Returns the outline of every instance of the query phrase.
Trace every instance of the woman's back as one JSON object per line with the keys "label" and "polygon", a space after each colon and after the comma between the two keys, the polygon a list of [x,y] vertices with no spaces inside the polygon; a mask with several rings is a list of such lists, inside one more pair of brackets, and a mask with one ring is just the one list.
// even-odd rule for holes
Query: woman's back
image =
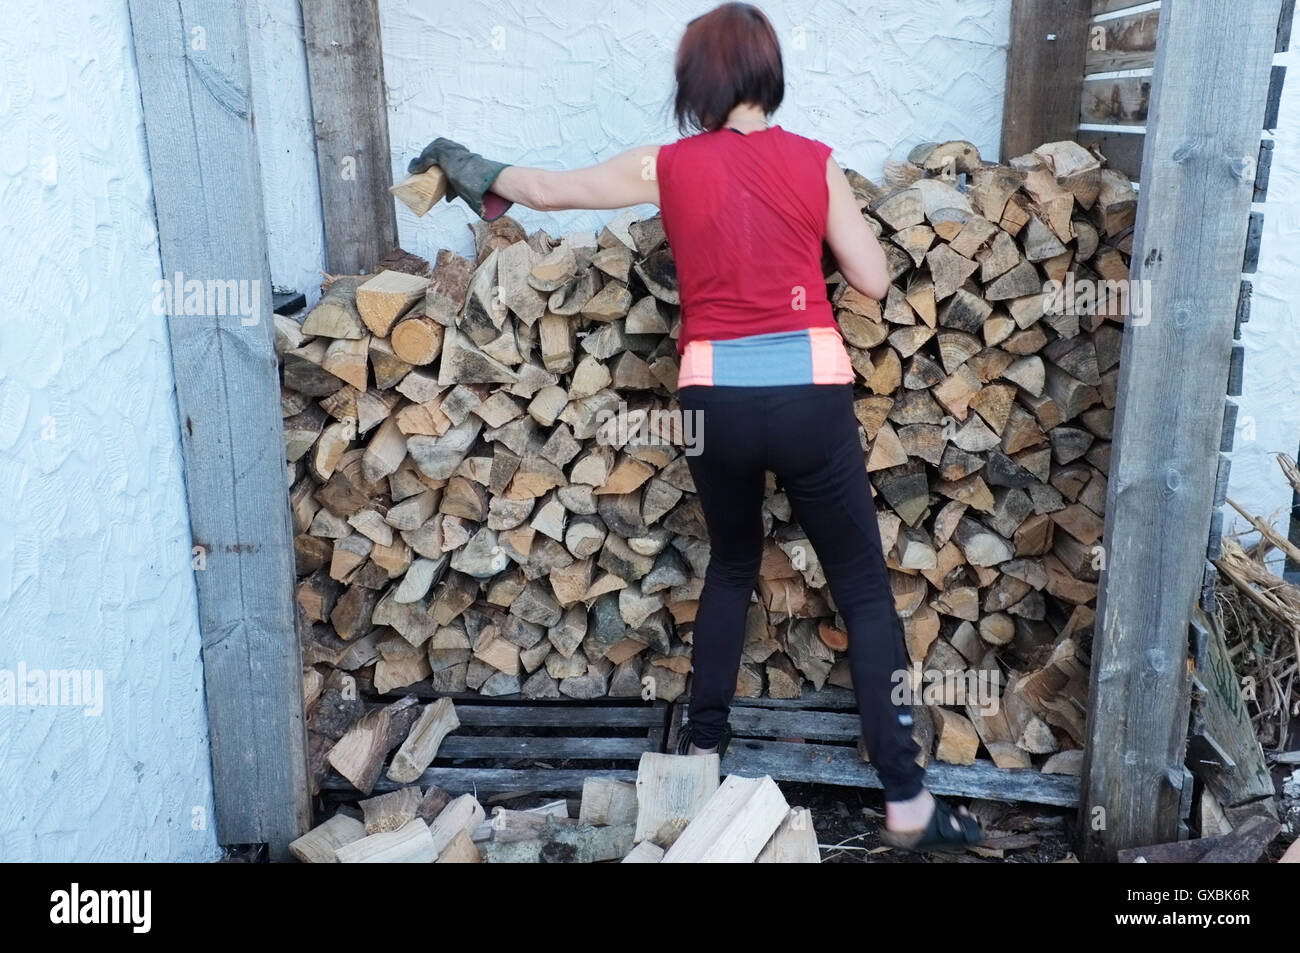
{"label": "woman's back", "polygon": [[830,146],[774,126],[746,134],[728,127],[691,136],[660,148],[656,165],[663,224],[676,263],[682,308],[682,326],[678,344],[679,353],[693,340],[718,340],[819,327],[836,328],[822,273],[821,262],[828,203],[826,172]]}

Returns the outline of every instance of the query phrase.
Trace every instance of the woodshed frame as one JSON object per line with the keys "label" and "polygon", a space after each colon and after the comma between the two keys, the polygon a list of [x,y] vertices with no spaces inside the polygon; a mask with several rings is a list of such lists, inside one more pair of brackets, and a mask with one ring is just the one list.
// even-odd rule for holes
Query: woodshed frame
{"label": "woodshed frame", "polygon": [[[1175,839],[1185,781],[1189,620],[1201,588],[1215,499],[1233,333],[1262,126],[1282,0],[1162,0],[1131,277],[1152,282],[1150,321],[1125,325],[1104,543],[1108,558],[1099,593],[1080,815],[1089,858],[1111,858],[1117,849]],[[259,282],[259,322],[248,325],[237,315],[169,316],[191,527],[207,566],[196,572],[219,841],[224,845],[266,843],[277,859],[310,823],[299,647],[293,605],[294,557],[286,487],[264,213],[251,97],[245,5],[241,0],[129,0],[165,276]],[[396,233],[376,0],[302,0],[329,267],[350,274],[383,256]],[[1002,158],[1077,133],[1084,44],[1093,7],[1115,10],[1134,0],[1014,0]],[[354,160],[353,179],[338,174],[343,159]]]}

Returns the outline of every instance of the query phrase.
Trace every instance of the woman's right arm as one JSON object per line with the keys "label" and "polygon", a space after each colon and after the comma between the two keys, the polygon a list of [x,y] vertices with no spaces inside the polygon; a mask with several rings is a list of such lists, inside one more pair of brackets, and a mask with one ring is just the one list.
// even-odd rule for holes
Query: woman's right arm
{"label": "woman's right arm", "polygon": [[826,238],[842,275],[855,290],[880,301],[887,296],[890,285],[887,262],[883,249],[858,207],[854,194],[845,174],[832,158],[828,158],[826,171],[829,196]]}
{"label": "woman's right arm", "polygon": [[514,165],[507,167],[496,178],[491,190],[506,199],[540,211],[553,211],[574,209],[597,210],[625,208],[643,204],[659,205],[660,199],[656,170],[658,145],[631,148],[600,164],[572,170],[559,171]]}

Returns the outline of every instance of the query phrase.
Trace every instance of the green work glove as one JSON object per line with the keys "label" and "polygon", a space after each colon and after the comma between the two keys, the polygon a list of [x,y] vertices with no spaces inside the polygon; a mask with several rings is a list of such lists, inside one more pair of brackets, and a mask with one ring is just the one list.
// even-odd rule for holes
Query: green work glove
{"label": "green work glove", "polygon": [[440,137],[431,142],[408,166],[408,174],[418,174],[436,165],[443,171],[447,180],[446,201],[458,196],[483,220],[492,221],[501,216],[513,203],[489,189],[507,164],[491,161],[451,140]]}

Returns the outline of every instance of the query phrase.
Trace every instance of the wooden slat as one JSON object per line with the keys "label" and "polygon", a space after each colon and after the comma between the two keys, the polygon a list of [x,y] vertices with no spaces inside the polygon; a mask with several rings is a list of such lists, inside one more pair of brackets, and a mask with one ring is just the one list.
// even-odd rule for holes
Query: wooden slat
{"label": "wooden slat", "polygon": [[1235,344],[1230,351],[1228,380],[1225,394],[1230,397],[1241,397],[1244,377],[1244,361],[1245,351],[1243,345]]}
{"label": "wooden slat", "polygon": [[1082,88],[1079,120],[1083,123],[1110,125],[1146,125],[1149,108],[1151,77],[1146,76],[1084,81]]}
{"label": "wooden slat", "polygon": [[1252,198],[1253,202],[1262,203],[1266,201],[1271,173],[1272,162],[1275,144],[1273,140],[1262,140],[1256,170],[1254,194]]}
{"label": "wooden slat", "polygon": [[[196,574],[218,842],[225,844],[268,844],[272,858],[288,858],[287,845],[310,825],[299,647],[293,606],[294,562],[283,465],[284,455],[259,161],[253,123],[245,11],[242,0],[129,0],[164,276],[204,281],[249,282],[255,314],[176,315],[168,320],[193,542],[206,550],[205,568]],[[190,44],[195,25],[202,25],[205,43],[200,51]]]}
{"label": "wooden slat", "polygon": [[664,707],[566,707],[557,705],[553,708],[527,708],[519,709],[491,706],[457,706],[457,713],[463,725],[497,725],[570,727],[637,727],[661,724],[664,718]]}
{"label": "wooden slat", "polygon": [[770,738],[787,737],[821,741],[855,741],[861,732],[861,721],[858,715],[819,711],[794,711],[761,708],[756,706],[733,706],[729,721],[734,737],[763,737]]}
{"label": "wooden slat", "polygon": [[[1189,616],[1199,593],[1210,523],[1242,257],[1253,184],[1252,163],[1224,161],[1224,157],[1254,158],[1258,150],[1280,0],[1167,0],[1162,6],[1131,278],[1150,283],[1148,323],[1125,327],[1104,542],[1108,558],[1099,593],[1088,724],[1088,750],[1080,824],[1088,858],[1112,858],[1119,848],[1172,840],[1177,834],[1187,723],[1179,715],[1186,703]],[[1187,81],[1188,64],[1195,64],[1196,82]]]}
{"label": "wooden slat", "polygon": [[[416,783],[423,788],[436,784],[452,794],[521,791],[543,793],[580,793],[585,779],[602,778],[632,782],[636,781],[637,769],[539,768],[518,769],[506,768],[460,769],[443,767],[431,767],[424,772]],[[333,773],[322,782],[322,790],[330,792],[355,793],[354,788],[344,779]],[[375,784],[373,794],[385,793],[404,786],[383,776]]]}
{"label": "wooden slat", "polygon": [[[738,707],[752,707],[802,709],[830,708],[839,709],[857,709],[856,695],[850,690],[826,684],[820,691],[806,686],[798,699],[762,697],[736,697],[733,702],[733,712]],[[683,695],[676,700],[674,704],[683,709],[689,707],[690,695]]]}
{"label": "wooden slat", "polygon": [[1148,68],[1153,64],[1159,13],[1156,9],[1094,23],[1089,28],[1085,66],[1085,74],[1108,71]]}
{"label": "wooden slat", "polygon": [[1246,274],[1253,274],[1258,271],[1263,233],[1263,213],[1251,211],[1248,223],[1246,248],[1243,257],[1242,272]]}
{"label": "wooden slat", "polygon": [[437,763],[441,766],[451,759],[508,758],[590,760],[618,759],[637,760],[649,747],[646,737],[621,738],[580,736],[574,737],[478,736],[453,734],[446,737],[438,748]]}
{"label": "wooden slat", "polygon": [[369,269],[398,244],[394,201],[388,189],[393,185],[377,0],[305,0],[301,3],[325,233],[328,269],[332,274],[357,274]]}
{"label": "wooden slat", "polygon": [[1045,142],[1073,138],[1077,128],[1077,113],[1083,75],[1091,5],[1089,0],[1013,0],[1000,154],[1003,161],[1028,152]]}
{"label": "wooden slat", "polygon": [[1089,131],[1081,129],[1078,134],[1078,141],[1085,146],[1096,146],[1106,158],[1108,167],[1113,168],[1123,173],[1136,182],[1140,179],[1143,147],[1145,142],[1145,134],[1140,132],[1130,133]]}
{"label": "wooden slat", "polygon": [[[860,759],[854,746],[814,745],[740,738],[730,745],[721,762],[722,773],[756,777],[766,774],[778,780],[875,788],[882,788],[876,769]],[[1003,770],[988,761],[978,761],[972,765],[955,765],[932,761],[926,770],[925,785],[932,793],[944,796],[979,797],[1007,801],[1022,801],[1073,807],[1079,803],[1080,785],[1078,777],[1045,774],[1036,770]]]}
{"label": "wooden slat", "polygon": [[1285,83],[1286,73],[1286,67],[1282,65],[1276,65],[1272,67],[1263,127],[1265,130],[1274,131],[1278,124],[1282,94]]}
{"label": "wooden slat", "polygon": [[[462,726],[563,727],[583,728],[598,727],[622,728],[627,727],[648,727],[661,725],[666,717],[666,703],[633,706],[589,705],[557,703],[552,706],[535,705],[499,705],[458,703],[455,710]],[[417,692],[402,690],[404,694],[411,694],[422,697],[435,697],[435,693],[422,696]],[[382,708],[383,704],[373,703],[367,708]]]}

